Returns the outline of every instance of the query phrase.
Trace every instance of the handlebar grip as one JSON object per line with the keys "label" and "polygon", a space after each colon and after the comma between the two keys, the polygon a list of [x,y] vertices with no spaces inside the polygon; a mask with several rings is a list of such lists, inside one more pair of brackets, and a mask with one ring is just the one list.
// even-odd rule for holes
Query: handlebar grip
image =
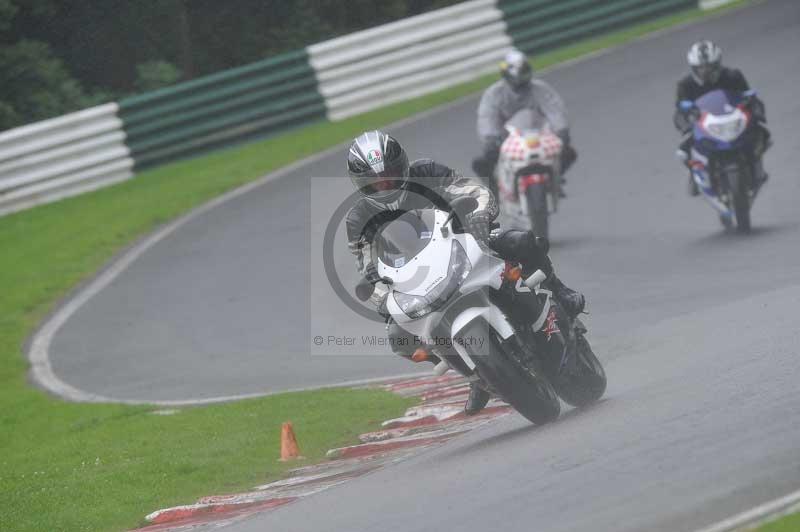
{"label": "handlebar grip", "polygon": [[526,279],[525,278],[524,284],[528,287],[532,289],[536,289],[547,279],[547,275],[543,271],[539,269]]}

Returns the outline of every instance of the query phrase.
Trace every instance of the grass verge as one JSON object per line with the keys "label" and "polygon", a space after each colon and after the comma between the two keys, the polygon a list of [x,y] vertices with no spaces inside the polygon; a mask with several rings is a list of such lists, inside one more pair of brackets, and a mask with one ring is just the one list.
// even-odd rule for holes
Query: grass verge
{"label": "grass verge", "polygon": [[800,513],[795,513],[765,524],[757,528],[752,532],[795,532],[800,531]]}
{"label": "grass verge", "polygon": [[[375,422],[402,411],[408,402],[380,392],[331,390],[283,395],[231,404],[179,410],[176,416],[156,416],[151,407],[66,404],[30,387],[26,380],[27,364],[21,349],[25,340],[56,302],[133,240],[207,200],[287,164],[347,140],[364,129],[390,123],[481,90],[496,78],[488,75],[473,82],[336,123],[318,123],[264,141],[165,166],[138,175],[135,180],[83,196],[0,218],[0,494],[0,529],[17,531],[50,530],[117,530],[136,525],[146,512],[168,505],[186,503],[213,492],[246,488],[280,474],[286,467],[275,461],[279,423],[290,418],[294,421],[304,453],[312,461],[326,449],[346,442]],[[622,44],[653,31],[701,17],[705,12],[690,10],[542,55],[534,63],[539,69],[603,48]]]}
{"label": "grass verge", "polygon": [[[169,416],[152,407],[62,404],[31,392],[27,401],[14,400],[13,411],[3,413],[2,470],[0,481],[0,530],[9,531],[73,530],[78,531],[124,530],[143,523],[145,514],[166,506],[190,503],[205,495],[243,491],[280,476],[289,468],[322,460],[327,449],[354,442],[358,434],[379,426],[379,422],[403,411],[412,401],[383,391],[338,389],[284,394],[229,404],[176,410]],[[304,460],[288,463],[279,462],[280,424],[292,419]],[[4,405],[8,405],[6,393],[2,395]]]}

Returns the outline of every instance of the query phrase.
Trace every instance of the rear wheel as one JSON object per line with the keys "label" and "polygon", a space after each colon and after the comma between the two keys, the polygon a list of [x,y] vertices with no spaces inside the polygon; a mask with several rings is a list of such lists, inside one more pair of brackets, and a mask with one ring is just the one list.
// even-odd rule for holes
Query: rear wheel
{"label": "rear wheel", "polygon": [[531,224],[531,228],[534,234],[538,236],[549,238],[549,227],[547,197],[547,192],[544,184],[530,185],[526,190],[526,195],[528,214]]}
{"label": "rear wheel", "polygon": [[[514,356],[511,343],[502,341],[497,333],[484,321],[479,319],[472,322],[457,336],[469,342],[465,343],[476,366],[477,373],[488,385],[521,414],[535,424],[542,424],[555,420],[560,414],[560,403],[558,397],[548,381],[543,376],[523,367]],[[473,340],[483,338],[483,342]]]}

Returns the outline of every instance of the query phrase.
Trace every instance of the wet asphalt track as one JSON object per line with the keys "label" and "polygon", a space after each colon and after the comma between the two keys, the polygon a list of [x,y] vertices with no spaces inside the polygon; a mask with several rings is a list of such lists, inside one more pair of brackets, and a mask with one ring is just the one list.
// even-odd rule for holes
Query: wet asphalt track
{"label": "wet asphalt track", "polygon": [[[800,106],[800,3],[793,0],[771,1],[644,41],[546,75],[568,100],[580,160],[569,178],[569,198],[553,223],[553,256],[564,280],[588,294],[590,338],[608,370],[609,387],[606,399],[587,412],[566,412],[558,423],[536,429],[515,415],[412,460],[235,526],[234,530],[382,530],[534,530],[563,531],[690,530],[800,487],[800,363],[798,359],[800,286],[800,174],[798,169]],[[54,339],[51,352],[55,373],[74,387],[117,398],[185,399],[289,389],[406,372],[415,369],[387,356],[310,356],[311,336],[364,327],[326,288],[308,245],[322,226],[309,205],[309,177],[340,173],[342,155],[326,157],[201,216],[152,248],[107,288],[76,313]],[[675,78],[683,71],[685,48],[700,36],[719,40],[730,63],[741,67],[766,101],[776,144],[766,159],[773,178],[754,206],[752,236],[725,234],[707,204],[686,196],[685,175],[672,156],[676,138],[670,118]],[[474,99],[392,131],[414,156],[433,154],[465,171],[474,149]],[[344,194],[331,182],[321,186],[331,198]],[[333,261],[346,271],[350,260],[342,250]]]}

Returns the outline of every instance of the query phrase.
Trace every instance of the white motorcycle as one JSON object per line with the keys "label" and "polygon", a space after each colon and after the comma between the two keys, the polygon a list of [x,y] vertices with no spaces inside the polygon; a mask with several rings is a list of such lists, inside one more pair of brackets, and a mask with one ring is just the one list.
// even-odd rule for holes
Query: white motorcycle
{"label": "white motorcycle", "polygon": [[[406,212],[381,228],[373,242],[373,260],[379,274],[390,289],[385,305],[394,320],[441,360],[435,370],[441,374],[451,368],[503,399],[533,423],[540,424],[555,420],[560,412],[559,396],[570,405],[584,406],[600,398],[606,389],[606,375],[584,335],[587,331],[579,319],[571,320],[540,284],[547,278],[540,269],[525,279],[519,265],[506,262],[462,229],[460,220],[477,207],[475,199],[468,197],[455,200],[450,213],[435,208]],[[356,289],[357,296],[364,302],[375,288],[365,280]]]}
{"label": "white motorcycle", "polygon": [[508,136],[501,146],[498,162],[495,172],[496,188],[499,204],[504,225],[523,230],[531,230],[538,236],[549,237],[549,215],[557,212],[559,199],[561,194],[561,155],[563,144],[560,138],[546,125],[540,128],[521,125],[530,122],[529,114],[522,110],[506,126]]}

